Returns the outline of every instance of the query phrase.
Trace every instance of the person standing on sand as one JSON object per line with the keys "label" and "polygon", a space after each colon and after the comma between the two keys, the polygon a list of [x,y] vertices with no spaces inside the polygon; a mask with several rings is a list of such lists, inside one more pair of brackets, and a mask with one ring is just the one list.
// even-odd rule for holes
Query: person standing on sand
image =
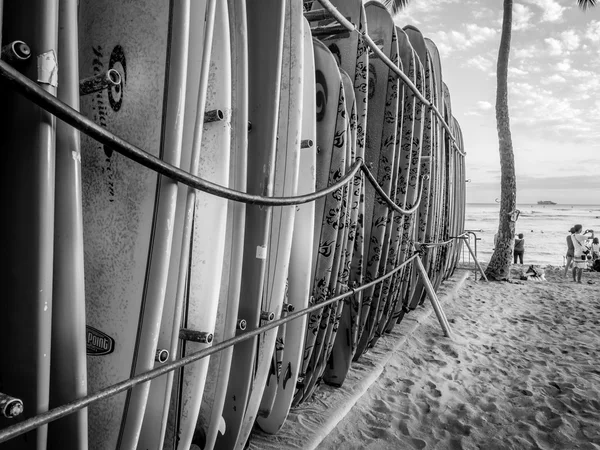
{"label": "person standing on sand", "polygon": [[574,250],[574,265],[572,274],[574,282],[581,283],[581,280],[583,269],[587,267],[588,263],[587,258],[590,250],[587,244],[587,238],[585,235],[590,231],[592,240],[594,237],[594,230],[587,230],[582,234],[582,224],[577,224],[572,228],[573,232],[571,238],[573,242]]}
{"label": "person standing on sand", "polygon": [[524,236],[522,233],[518,234],[518,238],[515,238],[514,251],[513,250],[514,260],[514,264],[516,264],[518,259],[520,264],[523,264],[524,244]]}
{"label": "person standing on sand", "polygon": [[571,236],[573,235],[574,231],[574,227],[572,227],[569,232],[570,234],[566,237],[567,247],[568,247],[566,255],[566,263],[564,275],[566,277],[568,273],[568,271],[572,264],[574,256],[574,248],[573,241]]}

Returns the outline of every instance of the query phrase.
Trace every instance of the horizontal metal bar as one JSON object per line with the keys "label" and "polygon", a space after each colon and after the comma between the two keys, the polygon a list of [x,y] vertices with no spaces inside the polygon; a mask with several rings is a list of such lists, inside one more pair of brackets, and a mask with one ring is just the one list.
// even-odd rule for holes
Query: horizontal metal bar
{"label": "horizontal metal bar", "polygon": [[349,36],[351,32],[347,28],[341,25],[328,25],[326,26],[322,26],[311,28],[311,33],[313,37],[320,37],[325,36],[345,34]]}
{"label": "horizontal metal bar", "polygon": [[6,61],[14,62],[25,61],[30,58],[31,54],[31,49],[24,41],[16,40],[2,47],[1,52],[1,58]]}
{"label": "horizontal metal bar", "polygon": [[208,123],[220,121],[224,120],[225,115],[224,115],[223,111],[219,109],[215,109],[215,110],[206,111],[204,114],[204,123]]}
{"label": "horizontal metal bar", "polygon": [[313,147],[314,143],[312,139],[306,139],[301,141],[301,149],[309,148]]}
{"label": "horizontal metal bar", "polygon": [[309,22],[314,21],[318,21],[322,20],[329,19],[332,17],[330,13],[326,10],[322,9],[312,11],[308,11],[304,13],[304,16]]}
{"label": "horizontal metal bar", "polygon": [[80,96],[83,96],[98,92],[111,87],[119,85],[122,81],[121,73],[114,69],[109,69],[96,75],[80,80],[79,85],[79,92]]}
{"label": "horizontal metal bar", "polygon": [[23,412],[24,408],[23,402],[19,399],[6,394],[0,392],[0,415],[6,418],[10,419],[14,418],[18,416]]}
{"label": "horizontal metal bar", "polygon": [[159,363],[165,363],[168,359],[169,355],[169,351],[166,349],[157,349],[155,353],[155,361]]}
{"label": "horizontal metal bar", "polygon": [[388,273],[376,279],[357,288],[352,288],[347,292],[299,311],[291,313],[282,318],[250,331],[213,345],[212,347],[198,351],[174,361],[166,363],[156,368],[115,384],[82,398],[37,415],[12,426],[0,430],[0,443],[4,442],[84,408],[95,402],[111,397],[134,387],[197,361],[246,340],[293,320],[351,296],[358,292],[367,289],[392,276],[419,256],[415,254]]}
{"label": "horizontal metal bar", "polygon": [[181,340],[201,343],[208,344],[212,343],[213,339],[213,334],[209,332],[199,331],[188,329],[182,328],[179,332],[179,337]]}

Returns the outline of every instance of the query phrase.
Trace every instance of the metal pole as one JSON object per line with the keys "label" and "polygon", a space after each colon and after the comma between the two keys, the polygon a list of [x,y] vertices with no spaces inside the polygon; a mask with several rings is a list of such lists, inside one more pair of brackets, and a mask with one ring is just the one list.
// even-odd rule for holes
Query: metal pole
{"label": "metal pole", "polygon": [[473,257],[477,267],[481,274],[483,279],[485,279],[485,281],[489,281],[486,276],[472,249],[470,245],[467,240],[463,238],[472,256]]}
{"label": "metal pole", "polygon": [[452,334],[449,324],[445,315],[439,303],[439,300],[431,283],[427,275],[427,273],[422,263],[421,259],[418,257],[415,259],[417,267],[432,305],[441,327],[443,331],[445,336],[451,338]]}

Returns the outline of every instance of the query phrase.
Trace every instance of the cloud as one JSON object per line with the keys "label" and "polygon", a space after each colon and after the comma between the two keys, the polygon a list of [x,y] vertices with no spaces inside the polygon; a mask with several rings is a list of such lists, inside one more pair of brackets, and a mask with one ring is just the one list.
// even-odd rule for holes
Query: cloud
{"label": "cloud", "polygon": [[529,72],[516,67],[509,67],[508,72],[509,70],[509,74],[517,76],[521,76],[528,75],[529,73]]}
{"label": "cloud", "polygon": [[568,30],[560,33],[561,38],[562,40],[562,44],[565,49],[569,51],[574,51],[579,47],[580,43],[580,39],[579,35],[575,33],[576,32],[572,30]]}
{"label": "cloud", "polygon": [[483,56],[482,55],[478,55],[466,61],[465,66],[475,68],[480,70],[486,72],[492,68],[495,62],[491,59]]}
{"label": "cloud", "polygon": [[[441,43],[445,48],[445,53],[448,54],[453,51],[457,51],[471,48],[488,41],[499,38],[498,30],[492,28],[471,23],[464,25],[462,30],[442,31],[438,31],[432,34],[431,38],[437,43]],[[440,52],[442,51],[440,47]]]}
{"label": "cloud", "polygon": [[480,116],[484,115],[482,113],[488,112],[494,108],[493,104],[487,101],[477,101],[475,107],[471,109],[464,114],[466,116]]}
{"label": "cloud", "polygon": [[556,70],[558,70],[560,72],[566,72],[570,70],[571,68],[571,61],[568,59],[564,59],[564,60],[556,64]]}
{"label": "cloud", "polygon": [[548,47],[550,55],[555,56],[559,56],[561,55],[563,51],[562,46],[560,41],[554,38],[547,38],[543,40],[546,42],[546,43]]}
{"label": "cloud", "polygon": [[474,45],[483,42],[493,39],[495,39],[498,34],[498,30],[493,28],[478,25],[474,24],[466,24],[466,34],[468,38],[470,45]]}
{"label": "cloud", "polygon": [[537,50],[535,46],[533,45],[527,47],[521,48],[517,48],[511,49],[511,56],[518,59],[524,59],[533,58],[535,55]]}
{"label": "cloud", "polygon": [[558,37],[559,39],[553,37],[545,38],[544,41],[547,45],[551,56],[557,56],[568,55],[579,48],[580,44],[580,37],[572,30],[568,30],[560,33]]}
{"label": "cloud", "polygon": [[531,23],[530,22],[533,16],[533,14],[527,6],[518,3],[513,5],[513,30],[518,31],[527,29],[531,27]]}
{"label": "cloud", "polygon": [[585,37],[591,41],[595,43],[596,43],[600,42],[600,21],[596,20],[597,21],[591,21],[588,25],[585,32]]}
{"label": "cloud", "polygon": [[541,83],[543,84],[562,83],[563,83],[567,80],[561,76],[557,74],[553,74],[553,75],[541,79]]}
{"label": "cloud", "polygon": [[542,9],[542,13],[541,22],[556,22],[562,20],[562,15],[566,8],[562,6],[555,0],[526,0],[528,4],[532,4]]}

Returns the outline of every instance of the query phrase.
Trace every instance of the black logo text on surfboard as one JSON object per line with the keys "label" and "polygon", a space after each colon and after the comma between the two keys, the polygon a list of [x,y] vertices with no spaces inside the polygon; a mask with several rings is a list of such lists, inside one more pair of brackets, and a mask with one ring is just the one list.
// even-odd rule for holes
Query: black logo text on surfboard
{"label": "black logo text on surfboard", "polygon": [[[117,85],[105,90],[98,91],[92,99],[92,107],[94,111],[94,121],[104,128],[108,128],[108,114],[111,109],[115,112],[119,111],[122,105],[124,92],[127,76],[127,66],[125,56],[123,49],[120,45],[116,45],[111,52],[108,63],[108,69],[116,69],[121,76],[121,82]],[[116,164],[112,157],[113,149],[106,145],[98,143],[97,145],[101,147],[106,157],[104,166],[102,169],[107,184],[109,197],[109,202],[114,201],[115,191],[115,178]],[[99,45],[92,48],[93,55],[92,62],[93,71],[95,75],[102,73],[107,69],[105,66],[105,52],[102,46]]]}
{"label": "black logo text on surfboard", "polygon": [[115,343],[114,339],[101,331],[90,326],[86,326],[86,351],[87,355],[95,356],[108,355],[114,351]]}

